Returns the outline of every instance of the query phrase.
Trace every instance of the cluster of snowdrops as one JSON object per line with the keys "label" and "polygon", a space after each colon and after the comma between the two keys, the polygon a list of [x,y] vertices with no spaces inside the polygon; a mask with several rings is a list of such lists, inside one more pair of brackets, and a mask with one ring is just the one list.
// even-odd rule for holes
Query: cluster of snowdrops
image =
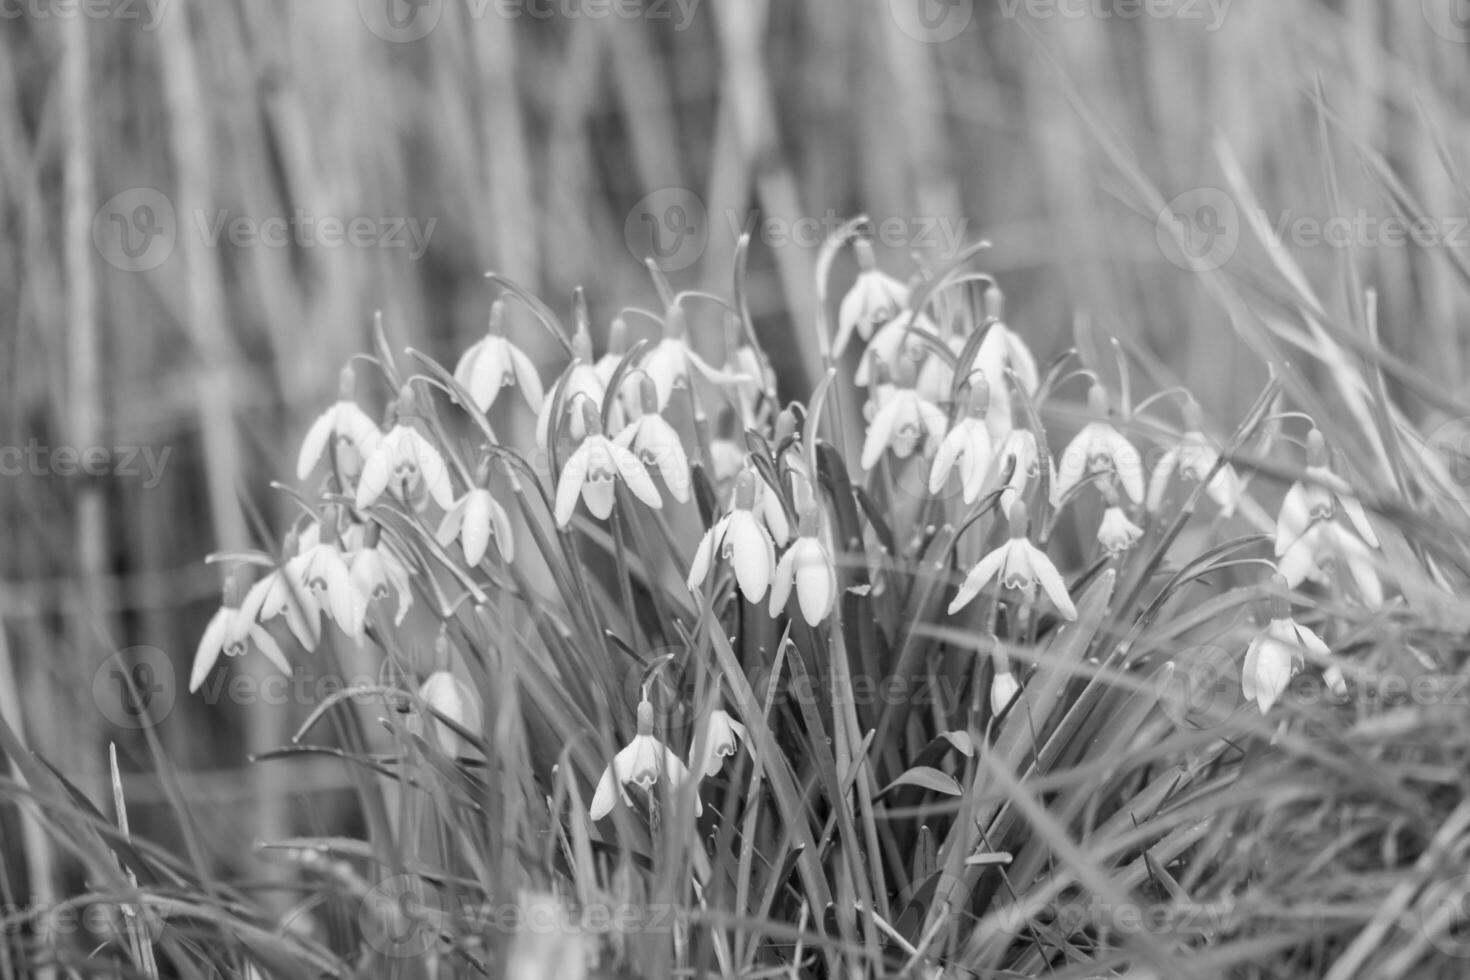
{"label": "cluster of snowdrops", "polygon": [[[1232,464],[1188,392],[1164,392],[1137,406],[1123,406],[1091,370],[1067,368],[1065,354],[1043,372],[1023,336],[1007,324],[1001,294],[993,279],[959,264],[905,281],[881,269],[860,233],[848,240],[858,275],[837,306],[835,338],[817,324],[830,370],[809,403],[780,406],[769,361],[739,307],[706,293],[674,294],[659,280],[666,310],[646,315],[652,335],[631,344],[633,312],[611,323],[606,352],[595,357],[583,306],[569,337],[518,288],[494,302],[486,335],[462,355],[452,373],[421,357],[426,373],[403,380],[380,425],[357,399],[354,369],[344,368],[339,398],[309,427],[300,449],[296,477],[322,480],[275,557],[262,552],[216,556],[228,566],[223,603],[199,643],[189,685],[196,690],[220,660],[256,650],[283,672],[292,672],[291,644],[313,652],[329,629],[357,645],[406,616],[418,592],[444,602],[445,579],[471,598],[482,598],[487,567],[515,561],[518,535],[570,533],[583,523],[616,524],[628,508],[699,510],[704,533],[683,543],[689,591],[742,597],[748,609],[820,629],[840,610],[844,563],[885,561],[884,536],[867,532],[860,541],[833,540],[829,490],[816,479],[816,440],[841,441],[838,389],[863,393],[860,478],[904,488],[962,529],[994,521],[988,547],[966,568],[958,568],[948,612],[985,631],[1004,627],[1014,635],[1078,616],[1067,581],[1033,519],[1039,509],[1054,516],[1095,496],[1097,560],[1119,560],[1162,521],[1170,492],[1184,486],[1227,517],[1244,508],[1274,540],[1275,570],[1262,569],[1270,604],[1265,627],[1239,654],[1242,691],[1261,713],[1271,713],[1297,673],[1311,665],[1334,691],[1345,687],[1342,669],[1318,634],[1293,620],[1290,593],[1305,581],[1329,582],[1342,598],[1373,608],[1385,602],[1373,523],[1333,468],[1322,435],[1308,422],[1302,437],[1304,476],[1287,490],[1276,518],[1267,518],[1250,493],[1250,473]],[[714,774],[745,740],[745,726],[721,707],[706,713],[691,763],[660,737],[646,689],[636,709],[637,734],[609,763],[591,798],[591,816],[599,820],[635,790]],[[565,349],[569,360],[548,387],[518,338],[505,335],[508,302],[530,305]],[[476,693],[447,669],[432,672],[413,695],[429,712],[468,731],[480,724]],[[1085,392],[1085,416],[1058,453],[1046,444],[1040,413],[1073,378]],[[535,414],[535,454],[499,443],[488,414],[509,395]],[[481,438],[470,453],[457,453],[437,415],[436,399],[469,416]],[[1025,680],[998,654],[987,697],[997,716],[1013,703]],[[718,345],[694,343],[691,308],[702,303],[718,312]],[[1141,449],[1134,422],[1148,416],[1173,437]],[[833,384],[845,350],[863,345],[850,386]],[[714,512],[694,507],[697,485],[708,489]],[[699,347],[724,346],[722,364],[698,353]],[[518,512],[503,499],[508,491],[522,499]],[[1163,419],[1172,402],[1179,422]]]}

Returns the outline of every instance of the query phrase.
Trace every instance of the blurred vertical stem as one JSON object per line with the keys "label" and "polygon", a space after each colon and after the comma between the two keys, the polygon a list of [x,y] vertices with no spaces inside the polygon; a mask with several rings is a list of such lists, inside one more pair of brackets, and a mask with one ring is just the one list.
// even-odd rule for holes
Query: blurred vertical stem
{"label": "blurred vertical stem", "polygon": [[[161,72],[175,174],[173,203],[179,224],[173,261],[181,267],[184,296],[184,328],[197,354],[196,405],[213,535],[219,549],[246,548],[249,536],[235,494],[243,483],[240,470],[241,450],[233,419],[235,402],[233,369],[241,360],[225,329],[230,317],[217,267],[190,219],[209,203],[205,198],[214,168],[209,154],[211,113],[201,97],[203,83],[196,68],[189,23],[190,4],[180,3],[159,21]],[[251,795],[257,810],[250,822],[262,839],[282,838],[287,833],[284,795],[265,767],[252,768],[256,791]],[[247,751],[258,755],[286,741],[286,713],[257,705],[248,713]]]}
{"label": "blurred vertical stem", "polygon": [[[92,170],[92,126],[88,100],[90,83],[87,18],[74,18],[63,22],[61,79],[63,116],[67,130],[64,169],[64,225],[63,259],[66,290],[66,332],[70,370],[67,389],[67,437],[78,447],[99,446],[102,389],[95,281],[92,268],[91,229],[96,206]],[[93,483],[81,486],[75,496],[75,570],[80,586],[79,602],[68,619],[70,667],[87,676],[93,637],[111,635],[104,622],[106,513],[100,485]],[[43,734],[43,743],[71,766],[82,788],[96,799],[101,770],[91,761],[99,744],[95,715],[88,715],[59,739]],[[47,877],[56,870],[48,842],[33,823],[35,815],[27,812],[25,825],[29,884],[41,908],[50,904],[53,884]],[[5,711],[19,732],[25,728],[18,704],[5,703]],[[13,692],[8,651],[4,658],[4,687]],[[45,980],[55,976],[55,969],[41,968],[36,973]],[[60,703],[56,698],[41,703]]]}

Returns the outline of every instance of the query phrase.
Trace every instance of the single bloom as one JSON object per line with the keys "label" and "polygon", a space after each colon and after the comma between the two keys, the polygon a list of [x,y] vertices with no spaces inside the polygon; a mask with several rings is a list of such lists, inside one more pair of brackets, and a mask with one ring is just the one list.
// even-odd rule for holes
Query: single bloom
{"label": "single bloom", "polygon": [[[595,790],[589,814],[594,822],[610,814],[619,795],[627,806],[633,805],[626,788],[631,785],[648,792],[661,777],[667,780],[671,790],[677,789],[688,777],[689,773],[683,761],[667,746],[653,734],[653,711],[651,703],[646,698],[639,702],[637,710],[637,732],[628,745],[617,753],[612,762],[604,771]],[[702,813],[702,806],[696,795],[695,800],[695,815]]]}
{"label": "single bloom", "polygon": [[914,388],[896,388],[876,411],[869,426],[864,443],[860,462],[864,470],[872,469],[881,459],[885,450],[891,449],[897,458],[906,459],[922,446],[932,447],[938,445],[946,434],[947,420],[944,412],[932,403],[921,398]]}
{"label": "single bloom", "polygon": [[991,655],[995,670],[989,693],[989,698],[992,714],[998,716],[1004,713],[1021,689],[1019,683],[1011,669],[1009,659],[999,641],[992,644]]}
{"label": "single bloom", "polygon": [[502,335],[504,320],[504,300],[496,300],[492,306],[486,335],[466,350],[457,363],[454,373],[455,380],[468,391],[480,411],[488,411],[504,386],[517,386],[530,410],[539,413],[543,398],[543,388],[540,376],[529,356]]}
{"label": "single bloom", "polygon": [[[1139,453],[1111,423],[1101,420],[1086,424],[1063,452],[1058,467],[1058,481],[1055,496],[1060,501],[1085,479],[1107,473],[1114,474],[1134,503],[1142,503],[1144,499],[1143,464]],[[1100,419],[1107,417],[1107,395],[1101,385],[1094,384],[1089,394],[1089,414]]]}
{"label": "single bloom", "polygon": [[349,635],[356,636],[356,600],[349,567],[337,545],[336,518],[333,508],[327,507],[322,517],[317,542],[303,548],[299,554],[286,560],[282,574],[269,576],[260,583],[259,614],[262,622],[286,612],[290,624],[293,616],[305,616],[312,643],[304,644],[313,649],[320,634],[320,615],[324,613]]}
{"label": "single bloom", "polygon": [[656,389],[651,378],[645,375],[639,379],[639,394],[641,413],[621,429],[614,438],[614,443],[633,452],[648,469],[657,469],[673,497],[681,503],[690,500],[690,473],[687,457],[677,432],[659,413]]}
{"label": "single bloom", "polygon": [[1278,560],[1278,570],[1292,589],[1306,580],[1326,581],[1333,570],[1345,566],[1368,606],[1377,607],[1383,603],[1383,587],[1372,552],[1380,543],[1360,502],[1351,494],[1348,484],[1329,470],[1325,444],[1320,432],[1314,428],[1308,435],[1307,480],[1295,482],[1287,492],[1278,517],[1274,551]]}
{"label": "single bloom", "polygon": [[861,238],[854,241],[854,251],[859,267],[859,274],[839,305],[838,318],[838,332],[833,344],[833,357],[841,357],[854,332],[866,342],[872,337],[875,327],[893,320],[907,305],[910,291],[905,284],[878,269],[871,242]]}
{"label": "single bloom", "polygon": [[507,562],[514,561],[514,538],[511,523],[505,510],[493,497],[485,484],[488,480],[490,456],[481,463],[477,477],[477,484],[449,508],[439,526],[436,536],[439,545],[447,548],[457,537],[460,541],[465,561],[470,566],[477,566],[487,553],[489,542],[493,539],[502,558]]}
{"label": "single bloom", "polygon": [[413,427],[416,400],[406,385],[396,403],[397,420],[392,429],[381,437],[368,458],[357,487],[355,503],[359,510],[365,510],[377,501],[386,490],[402,503],[421,511],[429,496],[444,510],[452,506],[454,498],[447,465],[435,446]]}
{"label": "single bloom", "polygon": [[973,600],[993,578],[1005,588],[1019,591],[1029,599],[1039,584],[1065,619],[1076,620],[1077,612],[1061,575],[1047,555],[1028,540],[1029,516],[1025,503],[1018,500],[1011,507],[1009,514],[1011,538],[981,559],[968,574],[948,610],[952,615]]}
{"label": "single bloom", "polygon": [[[1009,513],[1011,506],[1024,495],[1031,481],[1037,479],[1041,473],[1039,449],[1035,434],[1028,429],[1011,429],[996,445],[992,467],[995,480],[1005,477],[1000,501],[1002,510]],[[1054,477],[1051,484],[1053,500],[1055,498],[1056,481]]]}
{"label": "single bloom", "polygon": [[1289,611],[1288,585],[1283,577],[1278,574],[1275,578],[1275,593],[1271,599],[1271,618],[1267,627],[1252,640],[1248,647],[1242,670],[1242,691],[1247,700],[1256,702],[1262,714],[1266,714],[1285,692],[1294,676],[1301,668],[1305,654],[1320,660],[1330,659],[1331,653],[1325,642],[1313,631],[1296,623]]}
{"label": "single bloom", "polygon": [[832,613],[837,595],[837,577],[832,557],[820,538],[818,513],[813,507],[803,515],[799,536],[777,563],[771,585],[769,608],[771,617],[779,616],[785,608],[793,588],[797,594],[798,606],[805,621],[813,628]]}
{"label": "single bloom", "polygon": [[1118,555],[1132,548],[1143,535],[1143,529],[1131,522],[1122,508],[1114,499],[1106,509],[1098,530],[1097,540],[1110,555]]}
{"label": "single bloom", "polygon": [[343,628],[353,636],[362,636],[365,626],[367,613],[377,604],[386,605],[389,599],[396,597],[396,607],[393,618],[395,626],[401,626],[413,600],[408,571],[398,557],[390,550],[380,544],[381,527],[373,523],[367,528],[364,546],[352,553],[348,565],[354,600],[354,610],[350,628],[345,623]]}
{"label": "single bloom", "polygon": [[675,304],[666,313],[664,323],[664,336],[644,357],[640,366],[653,381],[657,393],[659,410],[666,408],[675,391],[690,389],[692,377],[697,376],[721,390],[733,390],[733,386],[750,381],[749,377],[728,372],[711,365],[696,353],[688,341],[687,322],[683,310]]}
{"label": "single bloom", "polygon": [[1159,510],[1170,479],[1175,471],[1190,481],[1199,482],[1209,479],[1204,490],[1217,505],[1224,517],[1233,514],[1244,493],[1244,484],[1235,469],[1227,462],[1214,471],[1221,453],[1202,431],[1192,430],[1185,433],[1180,443],[1165,452],[1155,467],[1149,483],[1146,506],[1151,514]]}
{"label": "single bloom", "polygon": [[588,403],[583,403],[584,426],[587,434],[565,465],[557,483],[554,514],[557,525],[563,528],[569,524],[579,497],[585,502],[589,511],[600,520],[608,519],[615,502],[615,482],[620,478],[640,501],[655,509],[661,508],[662,500],[650,476],[637,456],[601,433],[600,418]]}
{"label": "single bloom", "polygon": [[289,676],[292,672],[291,665],[273,638],[257,621],[259,593],[252,595],[244,590],[238,568],[227,576],[221,608],[214,614],[207,625],[197,648],[190,676],[189,692],[197,691],[222,654],[228,657],[239,657],[247,651],[252,643],[276,667]]}
{"label": "single bloom", "polygon": [[416,734],[421,734],[426,723],[432,730],[434,739],[443,754],[452,759],[464,754],[468,746],[466,740],[458,731],[434,716],[436,712],[466,731],[474,733],[482,729],[482,711],[479,696],[472,687],[447,670],[436,670],[428,676],[418,690],[418,697],[425,709],[422,720],[416,715],[410,715],[407,727]]}
{"label": "single bloom", "polygon": [[750,602],[759,602],[767,593],[775,574],[774,546],[769,532],[753,511],[756,504],[757,483],[762,482],[753,470],[746,469],[736,479],[732,510],[705,533],[698,546],[691,564],[687,585],[691,591],[696,591],[708,576],[716,553],[733,567],[739,592]]}
{"label": "single bloom", "polygon": [[906,312],[891,319],[877,331],[864,354],[854,375],[854,382],[857,386],[867,388],[881,382],[883,369],[894,375],[912,377],[930,352],[923,339],[923,335],[939,338],[938,326],[927,316],[921,313],[912,316]]}
{"label": "single bloom", "polygon": [[[582,404],[591,404],[600,415],[614,364],[607,371],[607,379],[592,360],[590,338],[585,328],[580,325],[572,340],[573,360],[545,394],[537,420],[536,438],[538,447],[544,453],[549,450],[552,437],[558,435],[563,421],[567,422],[569,436],[575,443],[587,435]],[[615,401],[610,412],[609,425],[615,429],[622,423],[622,406]],[[559,399],[562,404],[563,416],[554,420],[551,416]]]}
{"label": "single bloom", "polygon": [[354,375],[350,365],[342,370],[339,399],[315,420],[303,440],[297,459],[297,478],[305,481],[331,444],[336,465],[345,473],[355,477],[361,470],[364,461],[372,452],[380,436],[379,428],[357,404],[354,397]]}
{"label": "single bloom", "polygon": [[981,372],[975,372],[971,378],[966,412],[942,439],[935,455],[929,481],[930,493],[939,494],[951,475],[958,465],[964,503],[971,504],[980,496],[993,456],[993,446],[986,418],[990,401],[989,386]]}
{"label": "single bloom", "polygon": [[744,725],[734,719],[724,709],[717,709],[711,712],[705,725],[703,754],[697,770],[702,778],[710,778],[722,768],[725,760],[735,754],[740,744],[746,741],[747,731]]}

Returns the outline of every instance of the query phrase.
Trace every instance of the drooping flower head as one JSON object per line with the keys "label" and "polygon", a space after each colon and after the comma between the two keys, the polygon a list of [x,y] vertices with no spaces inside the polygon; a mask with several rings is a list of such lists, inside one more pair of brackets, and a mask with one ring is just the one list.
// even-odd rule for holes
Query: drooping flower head
{"label": "drooping flower head", "polygon": [[964,502],[969,505],[979,497],[993,457],[993,446],[986,420],[991,398],[989,385],[983,372],[977,371],[970,376],[965,412],[940,442],[930,474],[929,487],[931,493],[938,494],[944,487],[952,471],[958,466]]}
{"label": "drooping flower head", "polygon": [[991,399],[987,421],[993,440],[1001,439],[1013,426],[1012,386],[1008,378],[1013,374],[1019,387],[1028,397],[1036,394],[1040,385],[1040,376],[1034,356],[1025,341],[1003,321],[1003,294],[994,284],[985,291],[986,318],[991,321],[976,353],[975,364],[991,381]]}
{"label": "drooping flower head", "polygon": [[865,238],[858,238],[853,243],[854,253],[860,269],[855,281],[841,302],[838,314],[838,332],[833,345],[833,357],[841,357],[855,331],[865,342],[872,338],[875,327],[891,322],[907,304],[909,297],[908,286],[878,269],[871,242]]}
{"label": "drooping flower head", "polygon": [[970,571],[949,608],[951,615],[973,600],[992,578],[1005,588],[1018,591],[1029,600],[1039,584],[1065,619],[1076,619],[1077,611],[1069,596],[1064,580],[1049,557],[1029,541],[1029,514],[1024,501],[1012,503],[1009,516],[1011,538],[981,559]]}
{"label": "drooping flower head", "polygon": [[663,337],[644,357],[641,366],[648,377],[652,379],[657,393],[657,406],[659,410],[666,408],[675,391],[688,390],[694,378],[700,378],[718,390],[733,392],[734,386],[754,379],[724,371],[711,365],[696,353],[689,342],[687,318],[682,308],[675,303],[665,312]]}
{"label": "drooping flower head", "polygon": [[363,546],[352,553],[349,563],[349,571],[354,600],[354,609],[352,622],[343,626],[350,635],[359,636],[364,632],[368,612],[379,606],[386,607],[390,598],[396,597],[396,609],[393,615],[394,625],[401,626],[412,603],[412,592],[408,572],[398,557],[388,548],[381,545],[381,526],[371,522],[365,530]]}
{"label": "drooping flower head", "polygon": [[1058,465],[1057,499],[1062,500],[1084,480],[1103,474],[1113,474],[1134,503],[1142,503],[1144,498],[1143,466],[1140,454],[1107,419],[1108,407],[1106,391],[1100,384],[1094,384],[1089,392],[1089,416],[1096,420],[1085,425],[1065,450]]}
{"label": "drooping flower head", "polygon": [[493,539],[502,558],[507,562],[514,561],[514,538],[509,518],[504,508],[494,499],[488,488],[493,457],[486,455],[477,468],[475,485],[447,511],[437,531],[436,539],[441,546],[448,547],[456,538],[460,539],[465,561],[471,566],[478,565],[487,553],[489,542]]}
{"label": "drooping flower head", "polygon": [[1270,621],[1266,628],[1251,641],[1242,668],[1242,692],[1247,699],[1256,702],[1262,714],[1266,714],[1285,692],[1294,676],[1303,666],[1304,654],[1319,659],[1330,659],[1331,655],[1326,643],[1313,631],[1296,623],[1290,612],[1289,586],[1283,577],[1278,574],[1272,577],[1272,594],[1270,598]]}
{"label": "drooping flower head", "polygon": [[[630,785],[648,793],[661,777],[667,779],[671,789],[677,789],[688,777],[688,771],[683,761],[667,746],[653,734],[653,707],[645,695],[637,706],[637,731],[630,743],[616,754],[612,762],[604,771],[596,788],[589,813],[592,820],[599,820],[611,812],[619,795],[627,806],[633,806],[627,789]],[[695,800],[696,815],[703,811],[697,796]]]}
{"label": "drooping flower head", "polygon": [[635,453],[646,468],[659,472],[671,495],[679,502],[688,502],[690,490],[690,474],[688,460],[678,434],[659,412],[658,398],[655,383],[644,373],[638,380],[639,412],[613,439],[616,444]]}
{"label": "drooping flower head", "polygon": [[1122,506],[1114,483],[1110,481],[1102,485],[1106,506],[1098,531],[1097,540],[1110,555],[1117,556],[1132,548],[1143,535],[1143,529],[1134,524],[1128,517]]}
{"label": "drooping flower head", "polygon": [[247,651],[252,643],[277,668],[289,676],[293,670],[273,638],[257,621],[261,593],[245,590],[241,569],[234,569],[226,576],[221,607],[209,621],[198,645],[190,676],[189,689],[191,693],[199,688],[222,654],[228,657],[239,657]]}
{"label": "drooping flower head", "polygon": [[386,490],[402,503],[422,511],[430,497],[442,509],[448,509],[453,504],[453,492],[447,465],[436,447],[413,426],[418,414],[417,399],[409,385],[405,385],[394,405],[395,424],[379,439],[367,461],[358,484],[355,503],[359,510],[365,510],[377,501]]}
{"label": "drooping flower head", "polygon": [[1306,580],[1325,581],[1336,568],[1346,567],[1364,600],[1371,608],[1383,604],[1383,588],[1372,552],[1380,543],[1360,502],[1351,492],[1346,482],[1331,471],[1325,442],[1319,430],[1314,428],[1308,435],[1305,479],[1294,483],[1285,496],[1277,522],[1275,549],[1279,570],[1289,587],[1294,588]]}
{"label": "drooping flower head", "polygon": [[737,721],[722,709],[714,709],[708,716],[703,734],[704,746],[701,763],[696,769],[702,778],[710,778],[722,768],[725,760],[734,755],[741,743],[746,741],[747,731],[744,725]]}
{"label": "drooping flower head", "polygon": [[434,716],[435,712],[468,732],[475,733],[482,728],[482,710],[479,696],[471,686],[448,670],[440,669],[431,673],[419,688],[418,697],[425,709],[422,721],[417,715],[410,716],[408,729],[420,735],[425,727],[430,729],[441,752],[452,759],[464,754],[467,744],[465,738],[452,727]]}
{"label": "drooping flower head", "polygon": [[324,613],[350,636],[357,637],[355,595],[347,562],[338,547],[337,507],[329,506],[323,509],[316,540],[303,545],[299,553],[287,559],[281,573],[270,576],[260,582],[259,616],[263,622],[285,613],[293,631],[308,649],[314,649],[320,636],[320,616]]}
{"label": "drooping flower head", "polygon": [[887,392],[872,418],[865,438],[860,462],[864,470],[872,469],[882,458],[885,451],[891,449],[895,457],[905,460],[919,450],[932,451],[946,435],[947,417],[936,405],[923,399],[913,387],[896,387]]}
{"label": "drooping flower head", "polygon": [[1156,465],[1148,486],[1146,506],[1149,513],[1156,513],[1160,508],[1170,479],[1176,470],[1184,478],[1197,483],[1207,480],[1206,492],[1219,507],[1222,515],[1227,517],[1234,513],[1244,493],[1244,482],[1228,462],[1215,469],[1221,451],[1205,433],[1198,404],[1190,397],[1185,406],[1186,431],[1179,443],[1165,452]]}
{"label": "drooping flower head", "polygon": [[662,498],[637,455],[603,435],[600,415],[590,402],[584,400],[579,405],[586,435],[564,466],[557,485],[554,516],[558,526],[564,527],[570,522],[579,497],[585,502],[589,511],[600,520],[608,519],[615,502],[615,482],[620,478],[639,500],[655,510],[662,507]]}
{"label": "drooping flower head", "polygon": [[732,509],[702,536],[691,564],[687,584],[691,591],[696,591],[709,575],[715,555],[730,563],[735,573],[737,587],[749,602],[758,602],[765,596],[775,574],[774,544],[765,526],[756,515],[758,484],[763,482],[752,469],[746,468],[736,477]]}
{"label": "drooping flower head", "polygon": [[[543,453],[548,452],[552,438],[557,436],[562,424],[566,422],[569,436],[575,442],[585,438],[584,417],[580,405],[583,401],[590,402],[600,411],[616,361],[609,370],[605,380],[601,370],[593,365],[591,341],[585,324],[580,323],[572,339],[572,361],[544,396],[537,420],[537,445]],[[621,406],[615,402],[609,422],[615,427],[621,424]],[[552,416],[557,402],[561,402],[563,416],[553,420]]]}
{"label": "drooping flower head", "polygon": [[338,400],[315,420],[303,440],[297,459],[297,478],[305,481],[329,447],[337,470],[344,480],[355,480],[380,437],[379,428],[355,401],[355,375],[349,364],[341,371]]}
{"label": "drooping flower head", "polygon": [[832,613],[837,595],[837,578],[832,558],[820,537],[820,512],[813,506],[802,515],[797,538],[777,564],[771,587],[769,611],[774,618],[784,610],[794,586],[802,617],[813,628]]}
{"label": "drooping flower head", "polygon": [[540,412],[543,398],[542,382],[533,362],[523,351],[504,337],[505,301],[498,298],[491,306],[486,335],[468,348],[457,363],[454,373],[455,380],[467,390],[481,411],[488,411],[504,386],[517,386],[531,412]]}

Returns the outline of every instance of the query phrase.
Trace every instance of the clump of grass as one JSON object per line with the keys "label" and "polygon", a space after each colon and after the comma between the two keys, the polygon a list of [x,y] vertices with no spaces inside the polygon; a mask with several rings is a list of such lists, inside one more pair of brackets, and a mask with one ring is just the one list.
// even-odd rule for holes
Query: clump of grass
{"label": "clump of grass", "polygon": [[[779,403],[743,297],[678,291],[650,264],[662,310],[625,309],[615,350],[597,355],[580,294],[567,325],[543,302],[504,278],[487,335],[450,368],[415,350],[395,351],[384,323],[306,439],[289,496],[300,510],[278,547],[213,556],[229,569],[224,603],[200,645],[191,687],[242,654],[315,674],[379,677],[327,695],[265,767],[328,758],[351,774],[362,828],[265,842],[291,913],[266,912],[260,888],[215,881],[193,845],[190,811],[173,792],[188,860],[129,835],[120,787],[113,821],[0,727],[29,799],[91,875],[96,899],[126,910],[127,940],[106,947],[116,962],[145,973],[554,975],[889,976],[1455,976],[1466,953],[1463,864],[1470,840],[1461,612],[1465,518],[1445,456],[1365,391],[1401,496],[1375,490],[1344,426],[1290,404],[1303,379],[1279,368],[1242,419],[1216,425],[1182,388],[1141,392],[1127,345],[1103,335],[1040,362],[1015,328],[978,242],[945,267],[900,273],[878,267],[857,218],[829,240],[816,264],[820,297],[838,251],[855,250],[859,278],[816,323],[826,374],[806,402]],[[507,329],[506,303],[522,306],[568,357],[547,386]],[[354,392],[363,373],[394,393],[377,426]],[[507,439],[507,402],[520,398],[539,417],[535,435]],[[79,969],[83,950],[42,942]]]}

